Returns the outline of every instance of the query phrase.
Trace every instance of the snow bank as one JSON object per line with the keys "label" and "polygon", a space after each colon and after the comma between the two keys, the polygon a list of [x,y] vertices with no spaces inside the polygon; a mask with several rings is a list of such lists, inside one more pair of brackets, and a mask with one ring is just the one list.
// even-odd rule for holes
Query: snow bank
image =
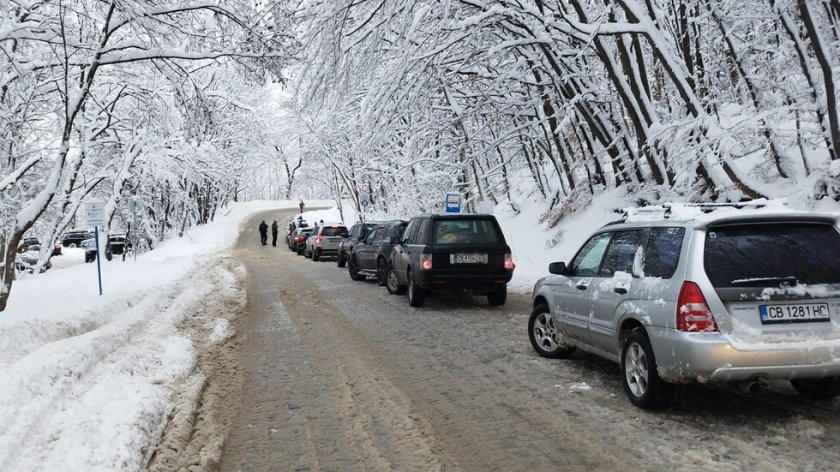
{"label": "snow bank", "polygon": [[[145,455],[157,443],[176,395],[193,371],[196,361],[196,342],[179,327],[187,319],[196,320],[205,304],[229,297],[243,297],[238,289],[245,271],[219,262],[239,234],[241,222],[253,213],[275,209],[296,208],[296,202],[251,202],[232,205],[210,224],[192,230],[180,238],[162,243],[156,250],[139,256],[137,260],[102,262],[103,297],[98,295],[96,264],[84,264],[82,251],[65,250],[65,254],[55,258],[55,269],[17,281],[6,310],[0,314],[0,425],[0,471],[71,470],[100,471],[141,470],[149,458]],[[218,344],[232,336],[232,326],[217,314],[207,313],[205,343]],[[331,202],[306,202],[309,207],[328,206]]]}

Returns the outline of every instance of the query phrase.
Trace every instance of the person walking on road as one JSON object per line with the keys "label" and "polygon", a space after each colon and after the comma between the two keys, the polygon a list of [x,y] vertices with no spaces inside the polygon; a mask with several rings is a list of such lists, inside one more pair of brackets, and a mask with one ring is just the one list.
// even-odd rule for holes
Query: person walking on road
{"label": "person walking on road", "polygon": [[259,229],[261,239],[261,243],[264,247],[267,243],[267,234],[268,226],[265,221],[266,220],[262,220],[260,224]]}
{"label": "person walking on road", "polygon": [[300,212],[303,213],[304,207],[305,206],[303,201],[302,199],[299,203]]}
{"label": "person walking on road", "polygon": [[276,248],[276,244],[278,235],[278,225],[276,220],[274,220],[271,226],[272,240],[272,246]]}

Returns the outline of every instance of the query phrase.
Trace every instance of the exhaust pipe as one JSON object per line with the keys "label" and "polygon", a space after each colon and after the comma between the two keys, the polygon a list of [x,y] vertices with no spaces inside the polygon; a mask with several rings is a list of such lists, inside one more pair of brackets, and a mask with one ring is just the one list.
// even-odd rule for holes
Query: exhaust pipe
{"label": "exhaust pipe", "polygon": [[757,393],[761,390],[765,388],[766,384],[759,379],[750,379],[745,381],[739,382],[737,384],[737,390],[743,393],[752,395]]}

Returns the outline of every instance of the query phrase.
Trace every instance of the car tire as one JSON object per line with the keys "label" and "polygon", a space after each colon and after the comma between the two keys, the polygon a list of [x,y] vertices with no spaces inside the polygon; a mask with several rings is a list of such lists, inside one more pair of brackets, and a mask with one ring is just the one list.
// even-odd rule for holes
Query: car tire
{"label": "car tire", "polygon": [[344,255],[342,250],[339,250],[337,257],[337,267],[342,268],[346,266],[347,261],[345,256]]}
{"label": "car tire", "polygon": [[72,243],[67,246],[67,247],[72,248],[77,248],[77,244],[73,243]]}
{"label": "car tire", "polygon": [[357,281],[364,281],[366,278],[366,276],[359,273],[358,270],[358,264],[356,258],[351,256],[350,260],[348,264],[348,271],[350,276],[352,280]]}
{"label": "car tire", "polygon": [[673,385],[669,384],[661,379],[658,374],[655,358],[648,336],[643,329],[638,328],[631,331],[623,344],[621,354],[621,370],[623,374],[622,379],[625,391],[631,403],[641,408],[648,409],[653,409],[661,407],[670,402],[673,395]]}
{"label": "car tire", "polygon": [[408,289],[407,287],[408,299],[409,305],[413,307],[419,307],[423,306],[425,299],[426,294],[425,290],[416,283],[413,276],[411,270],[408,273]]}
{"label": "car tire", "polygon": [[531,313],[528,324],[529,339],[535,351],[542,357],[559,359],[568,357],[577,349],[565,343],[562,333],[556,329],[548,306],[544,304],[540,304],[535,306]]}
{"label": "car tire", "polygon": [[795,379],[790,381],[795,390],[802,396],[814,400],[824,400],[834,398],[840,395],[840,377],[826,377],[817,379]]}
{"label": "car tire", "polygon": [[312,260],[314,261],[318,261],[320,258],[320,251],[316,250],[315,250],[312,255]]}
{"label": "car tire", "polygon": [[387,282],[387,275],[388,267],[383,258],[379,258],[377,261],[377,278],[376,276],[377,285],[381,286],[385,286]]}
{"label": "car tire", "polygon": [[506,304],[507,292],[506,286],[501,286],[492,292],[488,293],[487,298],[489,305],[494,306],[500,306]]}
{"label": "car tire", "polygon": [[405,294],[407,290],[407,286],[399,283],[399,280],[396,271],[392,268],[388,268],[386,275],[386,287],[389,293],[393,295],[400,295]]}

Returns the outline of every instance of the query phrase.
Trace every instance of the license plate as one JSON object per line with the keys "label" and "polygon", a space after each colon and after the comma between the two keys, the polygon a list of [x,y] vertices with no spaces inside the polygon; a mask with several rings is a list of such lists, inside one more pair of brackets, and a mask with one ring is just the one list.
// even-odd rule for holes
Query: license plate
{"label": "license plate", "polygon": [[450,254],[450,264],[458,264],[465,263],[469,264],[482,263],[486,264],[488,261],[488,254]]}
{"label": "license plate", "polygon": [[806,322],[815,321],[830,321],[830,313],[828,304],[786,304],[784,305],[760,305],[759,308],[762,323],[766,324],[775,323]]}

